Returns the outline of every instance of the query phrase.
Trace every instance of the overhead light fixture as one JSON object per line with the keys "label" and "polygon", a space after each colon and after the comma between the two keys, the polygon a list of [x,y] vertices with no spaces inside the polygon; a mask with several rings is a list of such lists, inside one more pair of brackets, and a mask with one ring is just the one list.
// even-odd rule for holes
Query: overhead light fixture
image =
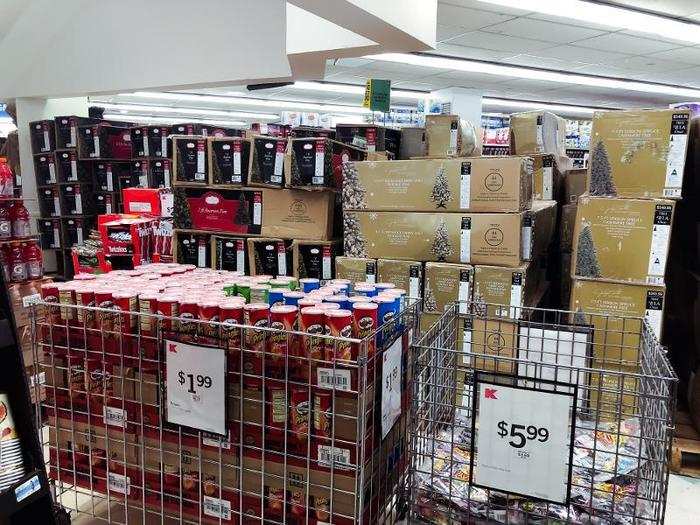
{"label": "overhead light fixture", "polygon": [[507,99],[503,99],[487,97],[483,97],[482,102],[483,106],[504,108],[541,110],[548,110],[565,114],[587,115],[592,116],[595,111],[599,111],[599,109],[581,106],[543,103],[530,101]]}
{"label": "overhead light fixture", "polygon": [[[182,123],[183,119],[168,117],[160,117],[149,115],[110,113],[106,113],[102,116],[106,119],[110,119],[120,121],[126,121],[142,123],[149,122],[154,122],[164,124],[175,124]],[[193,118],[190,120],[200,123],[205,124],[227,126],[244,126],[248,124],[241,121],[222,120],[210,119]]]}
{"label": "overhead light fixture", "polygon": [[533,12],[592,23],[618,29],[623,29],[660,36],[674,40],[699,44],[700,40],[700,24],[695,24],[627,8],[580,0],[478,0],[483,3],[513,8],[528,12]]}
{"label": "overhead light fixture", "polygon": [[594,87],[618,90],[668,95],[686,98],[700,98],[700,89],[688,88],[670,85],[586,75],[541,69],[497,64],[489,62],[420,54],[381,54],[362,57],[375,60],[413,65],[424,67],[510,77],[574,85]]}
{"label": "overhead light fixture", "polygon": [[[337,83],[315,82],[298,81],[287,87],[298,90],[306,90],[337,93],[344,94],[351,94],[363,96],[365,93],[365,86]],[[423,100],[431,94],[428,92],[410,91],[404,90],[391,89],[391,98],[401,98],[415,100]]]}
{"label": "overhead light fixture", "polygon": [[279,119],[279,115],[275,114],[257,113],[242,112],[197,108],[150,105],[141,105],[125,103],[111,103],[96,101],[91,101],[91,105],[97,106],[112,110],[141,113],[164,113],[188,115],[198,115],[241,118],[267,120],[275,120]]}

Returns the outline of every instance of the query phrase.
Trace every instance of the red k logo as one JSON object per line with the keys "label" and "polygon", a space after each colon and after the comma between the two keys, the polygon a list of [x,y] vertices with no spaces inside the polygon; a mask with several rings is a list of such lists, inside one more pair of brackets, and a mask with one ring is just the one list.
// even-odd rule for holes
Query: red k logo
{"label": "red k logo", "polygon": [[498,399],[496,395],[497,391],[496,389],[491,388],[487,388],[485,389],[485,393],[484,395],[485,399]]}
{"label": "red k logo", "polygon": [[173,353],[177,353],[177,344],[175,343],[169,343],[168,347],[168,351]]}

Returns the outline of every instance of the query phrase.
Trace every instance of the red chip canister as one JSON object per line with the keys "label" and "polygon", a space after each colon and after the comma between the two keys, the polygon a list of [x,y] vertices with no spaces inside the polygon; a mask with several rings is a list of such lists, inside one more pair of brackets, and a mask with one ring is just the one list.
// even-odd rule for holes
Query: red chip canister
{"label": "red chip canister", "polygon": [[316,307],[306,307],[301,310],[299,318],[300,331],[310,334],[302,337],[302,345],[303,355],[308,358],[318,360],[323,359],[323,354],[324,340],[314,336],[323,335],[324,331],[324,318],[325,320],[324,310]]}
{"label": "red chip canister", "polygon": [[268,348],[273,360],[273,365],[283,365],[286,356],[296,354],[292,351],[294,335],[288,332],[297,330],[297,322],[298,314],[297,307],[290,305],[279,305],[270,307],[270,327],[277,330],[270,335]]}
{"label": "red chip canister", "polygon": [[[377,329],[378,323],[378,307],[377,303],[363,302],[353,304],[353,334],[355,338],[364,339]],[[374,355],[376,348],[376,344],[373,338],[369,343],[367,348],[368,358]]]}
{"label": "red chip canister", "polygon": [[267,338],[268,332],[264,330],[255,329],[258,328],[269,327],[270,309],[269,305],[262,303],[249,303],[244,306],[244,324],[248,327],[245,328],[244,341],[243,371],[248,374],[258,375],[262,375],[262,369],[263,355],[265,351],[265,343]]}
{"label": "red chip canister", "polygon": [[326,324],[330,329],[329,335],[337,339],[326,339],[326,360],[331,361],[335,359],[342,360],[352,360],[352,345],[350,341],[344,341],[339,339],[346,338],[351,338],[353,330],[353,316],[351,311],[343,309],[330,310],[325,312],[326,318]]}

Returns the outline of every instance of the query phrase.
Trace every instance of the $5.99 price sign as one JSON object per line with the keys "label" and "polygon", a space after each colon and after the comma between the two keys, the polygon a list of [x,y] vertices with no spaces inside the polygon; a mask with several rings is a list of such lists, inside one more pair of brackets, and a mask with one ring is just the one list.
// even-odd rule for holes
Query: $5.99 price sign
{"label": "$5.99 price sign", "polygon": [[475,441],[476,451],[472,450],[472,483],[477,486],[491,488],[562,504],[568,502],[572,445],[573,419],[575,396],[569,389],[564,392],[523,388],[501,385],[477,380],[475,391],[478,401],[478,409],[475,415],[474,425],[477,433]]}
{"label": "$5.99 price sign", "polygon": [[224,349],[202,346],[198,346],[180,342],[165,340],[166,377],[167,422],[178,424],[219,434],[225,434],[225,379],[226,359]]}

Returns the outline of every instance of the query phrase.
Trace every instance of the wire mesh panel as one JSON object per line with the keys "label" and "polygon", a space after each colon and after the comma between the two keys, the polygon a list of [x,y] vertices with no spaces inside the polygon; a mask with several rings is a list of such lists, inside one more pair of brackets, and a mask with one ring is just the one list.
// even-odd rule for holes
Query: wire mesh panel
{"label": "wire mesh panel", "polygon": [[[275,324],[257,323],[254,310],[243,319],[236,310],[218,320],[191,319],[181,303],[178,315],[156,314],[132,306],[119,309],[81,306],[62,301],[38,303],[31,312],[36,356],[46,374],[46,399],[38,416],[49,473],[57,500],[75,516],[87,516],[111,523],[178,523],[353,524],[394,523],[406,508],[402,492],[407,485],[408,346],[418,324],[418,305],[407,305],[398,316],[358,338],[325,336],[323,322],[319,330],[297,331],[295,318]],[[192,413],[182,398],[202,403],[207,413]],[[222,397],[213,401],[212,389],[223,387]],[[196,428],[182,422],[198,421]]]}
{"label": "wire mesh panel", "polygon": [[513,312],[501,305],[471,304],[465,308],[451,307],[412,348],[414,381],[411,420],[411,480],[410,487],[411,517],[414,522],[447,524],[495,522],[513,524],[546,523],[663,524],[668,478],[668,465],[677,379],[647,320],[587,314],[581,312],[520,308]]}

